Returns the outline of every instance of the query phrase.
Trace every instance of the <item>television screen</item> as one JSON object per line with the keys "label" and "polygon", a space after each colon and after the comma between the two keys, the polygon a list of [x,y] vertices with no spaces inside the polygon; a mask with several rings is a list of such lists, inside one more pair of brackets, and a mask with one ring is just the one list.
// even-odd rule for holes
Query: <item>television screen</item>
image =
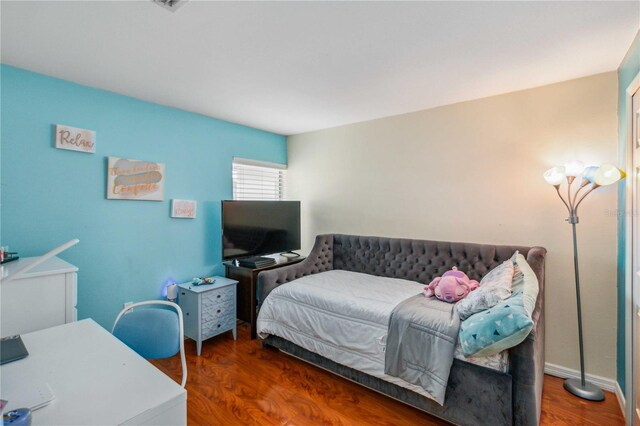
{"label": "television screen", "polygon": [[222,252],[223,260],[227,260],[252,256],[259,256],[301,249],[300,236],[300,201],[234,201],[223,200],[222,205]]}

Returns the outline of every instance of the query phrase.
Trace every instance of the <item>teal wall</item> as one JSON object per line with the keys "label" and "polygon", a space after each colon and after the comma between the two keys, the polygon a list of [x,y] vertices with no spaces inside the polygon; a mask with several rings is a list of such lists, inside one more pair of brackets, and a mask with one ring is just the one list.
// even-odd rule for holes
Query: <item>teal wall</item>
{"label": "teal wall", "polygon": [[[3,65],[0,69],[1,99],[1,243],[22,256],[38,255],[72,238],[80,238],[79,244],[59,256],[78,267],[78,318],[92,317],[103,326],[109,328],[124,302],[159,298],[166,280],[186,281],[197,275],[224,274],[221,262],[220,200],[232,198],[231,168],[233,156],[286,164],[286,139],[282,136],[80,85]],[[163,202],[106,200],[106,160],[109,156],[166,163],[165,197]],[[94,154],[55,149],[53,144],[54,124],[63,124],[96,131],[97,148]],[[193,199],[198,201],[197,219],[170,219],[170,202],[172,198]]]}
{"label": "teal wall", "polygon": [[[620,183],[618,190],[618,211],[622,213],[618,215],[618,254],[617,299],[618,303],[617,322],[617,380],[621,389],[625,391],[626,377],[625,379],[626,364],[625,343],[626,339],[625,330],[626,303],[625,296],[625,262],[626,252],[625,245],[626,227],[625,222],[627,209],[625,195],[626,185],[630,181],[627,179]],[[640,71],[640,32],[639,32],[624,59],[618,70],[619,94],[618,116],[619,120],[619,125],[618,129],[621,166],[624,166],[626,154],[628,129],[630,125],[628,118],[629,113],[626,107],[626,90],[631,82]]]}

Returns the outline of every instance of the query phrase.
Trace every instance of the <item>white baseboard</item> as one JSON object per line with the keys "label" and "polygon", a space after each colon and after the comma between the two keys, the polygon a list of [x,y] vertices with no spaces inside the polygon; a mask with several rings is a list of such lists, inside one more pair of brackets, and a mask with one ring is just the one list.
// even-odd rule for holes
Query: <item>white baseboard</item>
{"label": "white baseboard", "polygon": [[[580,371],[549,363],[545,363],[545,374],[547,374],[562,378],[580,378]],[[585,374],[586,380],[599,387],[604,390],[617,393],[618,384],[615,380],[602,377],[597,375]]]}
{"label": "white baseboard", "polygon": [[621,409],[623,414],[623,417],[626,417],[626,402],[624,393],[620,387],[618,382],[616,380],[615,393],[616,395]]}

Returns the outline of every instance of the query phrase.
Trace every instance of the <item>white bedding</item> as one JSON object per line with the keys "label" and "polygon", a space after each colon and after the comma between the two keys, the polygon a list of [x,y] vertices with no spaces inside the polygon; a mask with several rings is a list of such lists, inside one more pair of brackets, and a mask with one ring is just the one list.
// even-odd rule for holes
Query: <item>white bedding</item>
{"label": "white bedding", "polygon": [[[389,319],[392,311],[398,303],[421,292],[425,285],[412,281],[383,277],[349,271],[334,270],[307,276],[279,286],[271,292],[262,305],[257,322],[258,335],[263,338],[269,335],[279,336],[333,361],[406,388],[431,398],[421,387],[410,384],[401,379],[384,374],[385,357],[384,353]],[[462,359],[473,363],[473,359]]]}

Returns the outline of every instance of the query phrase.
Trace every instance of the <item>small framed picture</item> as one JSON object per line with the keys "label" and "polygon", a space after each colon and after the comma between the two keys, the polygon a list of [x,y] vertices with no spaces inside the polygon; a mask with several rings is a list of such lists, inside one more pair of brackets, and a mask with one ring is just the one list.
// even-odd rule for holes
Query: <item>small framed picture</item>
{"label": "small framed picture", "polygon": [[88,153],[95,153],[96,147],[96,135],[95,131],[58,124],[55,127],[55,147],[59,149],[78,151]]}
{"label": "small framed picture", "polygon": [[171,199],[171,218],[185,218],[192,219],[196,218],[197,201],[193,200]]}

